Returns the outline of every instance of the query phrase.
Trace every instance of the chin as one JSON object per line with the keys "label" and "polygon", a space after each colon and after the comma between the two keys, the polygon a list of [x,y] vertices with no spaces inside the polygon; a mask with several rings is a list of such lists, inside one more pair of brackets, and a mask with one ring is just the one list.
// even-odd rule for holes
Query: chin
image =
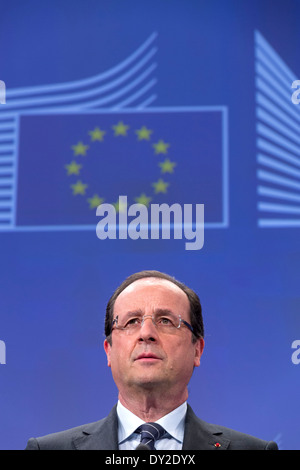
{"label": "chin", "polygon": [[159,389],[162,387],[169,387],[169,382],[168,384],[165,377],[163,378],[155,376],[149,374],[149,375],[141,377],[140,377],[135,381],[135,385],[145,390],[149,390],[153,389],[157,391]]}

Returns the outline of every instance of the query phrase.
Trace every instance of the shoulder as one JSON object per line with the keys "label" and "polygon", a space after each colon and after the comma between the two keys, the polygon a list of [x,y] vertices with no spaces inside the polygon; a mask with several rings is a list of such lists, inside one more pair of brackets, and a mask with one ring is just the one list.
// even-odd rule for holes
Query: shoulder
{"label": "shoulder", "polygon": [[100,420],[68,429],[43,436],[29,439],[27,443],[26,450],[63,450],[86,449],[115,449],[117,437],[117,416],[114,407],[110,414],[106,417]]}
{"label": "shoulder", "polygon": [[101,427],[105,419],[90,423],[58,432],[52,433],[42,436],[35,438],[30,438],[27,443],[26,450],[57,450],[76,449],[76,441],[84,435],[90,434]]}
{"label": "shoulder", "polygon": [[275,442],[262,439],[243,432],[240,432],[223,426],[217,425],[211,425],[211,429],[214,434],[222,436],[229,441],[228,449],[231,450],[276,450],[279,448]]}
{"label": "shoulder", "polygon": [[188,409],[186,419],[186,428],[184,445],[187,450],[188,446],[192,449],[199,448],[203,449],[240,450],[278,450],[276,442],[264,440],[248,434],[234,430],[224,426],[208,423],[197,417],[188,405]]}

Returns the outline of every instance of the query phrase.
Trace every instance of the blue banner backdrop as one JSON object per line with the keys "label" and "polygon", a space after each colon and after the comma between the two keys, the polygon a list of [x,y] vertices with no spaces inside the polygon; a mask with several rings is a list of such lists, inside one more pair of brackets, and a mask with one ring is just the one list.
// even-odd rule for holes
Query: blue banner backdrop
{"label": "blue banner backdrop", "polygon": [[[118,398],[102,346],[105,306],[112,292],[126,276],[141,269],[156,269],[170,273],[196,290],[202,302],[206,329],[206,347],[202,360],[191,381],[189,402],[200,417],[262,438],[276,440],[281,449],[300,449],[299,414],[300,356],[291,345],[299,338],[300,195],[299,106],[291,103],[292,81],[300,77],[299,54],[299,1],[279,1],[128,1],[2,1],[0,20],[0,79],[5,83],[6,103],[0,103],[0,241],[1,258],[0,289],[0,449],[23,449],[28,439],[106,417]],[[202,250],[186,251],[182,240],[99,240],[96,235],[98,202],[116,204],[120,195],[128,195],[128,202],[198,204],[205,205],[205,240]]]}

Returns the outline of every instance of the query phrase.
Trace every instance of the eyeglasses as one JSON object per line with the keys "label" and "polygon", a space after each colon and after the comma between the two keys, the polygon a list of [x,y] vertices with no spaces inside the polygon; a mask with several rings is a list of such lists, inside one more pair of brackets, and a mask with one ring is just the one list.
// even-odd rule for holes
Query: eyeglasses
{"label": "eyeglasses", "polygon": [[156,327],[159,332],[171,334],[176,332],[180,328],[182,324],[189,328],[192,333],[194,328],[186,321],[181,318],[181,315],[177,315],[172,313],[156,313],[152,315],[148,314],[143,316],[139,315],[134,315],[130,314],[120,320],[118,315],[112,322],[112,329],[120,330],[128,334],[133,334],[138,331],[143,325],[146,318],[151,318],[153,323]]}

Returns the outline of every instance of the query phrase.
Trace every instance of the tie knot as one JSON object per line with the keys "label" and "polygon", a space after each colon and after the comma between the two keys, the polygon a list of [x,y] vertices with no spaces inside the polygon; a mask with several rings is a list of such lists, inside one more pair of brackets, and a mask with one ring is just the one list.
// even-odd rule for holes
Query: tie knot
{"label": "tie knot", "polygon": [[136,432],[141,434],[141,444],[147,445],[151,450],[155,449],[154,445],[155,441],[156,441],[162,437],[166,432],[164,428],[158,424],[156,423],[148,422],[150,423],[145,423],[138,427],[136,431]]}

